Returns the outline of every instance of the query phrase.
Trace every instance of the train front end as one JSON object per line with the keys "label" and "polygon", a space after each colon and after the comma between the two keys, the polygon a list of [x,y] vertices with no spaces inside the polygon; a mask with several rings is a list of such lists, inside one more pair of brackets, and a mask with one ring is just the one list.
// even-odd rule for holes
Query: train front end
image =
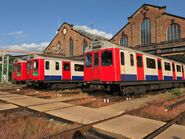
{"label": "train front end", "polygon": [[94,41],[86,50],[84,57],[84,80],[87,82],[101,83],[105,83],[110,84],[111,82],[120,81],[120,63],[119,65],[120,58],[119,53],[120,49],[113,46],[115,45],[105,41]]}

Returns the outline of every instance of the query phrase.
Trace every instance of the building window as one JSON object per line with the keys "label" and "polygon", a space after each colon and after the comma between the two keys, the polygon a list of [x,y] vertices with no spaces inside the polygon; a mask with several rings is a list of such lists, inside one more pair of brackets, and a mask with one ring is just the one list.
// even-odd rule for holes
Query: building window
{"label": "building window", "polygon": [[69,49],[69,54],[72,58],[73,54],[73,51],[74,47],[73,40],[74,39],[70,38],[70,42],[69,46],[70,44]]}
{"label": "building window", "polygon": [[147,18],[145,18],[141,24],[141,45],[147,45],[151,43],[151,27],[150,20]]}
{"label": "building window", "polygon": [[167,34],[167,40],[170,41],[175,41],[180,39],[180,26],[178,24],[174,23],[172,24],[168,27]]}
{"label": "building window", "polygon": [[134,66],[134,58],[133,54],[130,54],[130,62],[131,66]]}
{"label": "building window", "polygon": [[126,35],[122,35],[120,39],[120,44],[121,46],[125,46],[128,47],[128,37]]}
{"label": "building window", "polygon": [[88,45],[88,44],[85,40],[83,43],[83,53],[84,53],[86,48]]}
{"label": "building window", "polygon": [[147,68],[152,69],[156,69],[156,64],[155,59],[147,58],[146,57],[147,67]]}
{"label": "building window", "polygon": [[58,53],[61,51],[61,44],[59,42],[56,47],[57,54]]}

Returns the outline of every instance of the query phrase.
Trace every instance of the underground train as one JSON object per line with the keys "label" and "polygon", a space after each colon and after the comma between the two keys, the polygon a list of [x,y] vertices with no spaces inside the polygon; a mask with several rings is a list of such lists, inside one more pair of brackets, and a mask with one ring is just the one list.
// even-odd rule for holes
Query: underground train
{"label": "underground train", "polygon": [[94,41],[86,50],[84,56],[84,81],[90,85],[92,89],[103,88],[109,90],[116,91],[127,94],[128,93],[135,93],[144,92],[152,90],[166,88],[184,86],[185,84],[185,74],[184,70],[185,68],[185,64],[153,55],[143,52],[130,48],[117,45],[107,41]]}
{"label": "underground train", "polygon": [[68,58],[66,59],[62,57],[56,56],[50,56],[42,54],[38,55],[39,54],[35,55],[31,58],[31,59],[27,61],[27,84],[39,86],[50,86],[54,84],[61,85],[65,85],[62,87],[66,87],[69,85],[68,84],[72,85],[77,85],[77,84],[82,82],[83,80],[84,72],[84,66],[83,61],[77,60],[73,60]]}
{"label": "underground train", "polygon": [[16,58],[13,62],[13,66],[12,77],[12,81],[15,83],[25,83],[27,79],[27,75],[26,71],[27,61],[25,60],[19,59],[21,58]]}
{"label": "underground train", "polygon": [[[12,73],[12,77],[15,81],[19,80],[26,81],[27,85],[30,86],[44,87],[48,87],[54,84],[62,85],[67,88],[68,84],[73,85],[71,84],[77,85],[83,81],[84,68],[83,61],[79,60],[74,60],[57,56],[50,56],[42,54],[36,54],[26,61],[24,61],[14,62],[14,68],[18,70],[16,70]],[[21,75],[20,77],[14,76],[16,75]]]}

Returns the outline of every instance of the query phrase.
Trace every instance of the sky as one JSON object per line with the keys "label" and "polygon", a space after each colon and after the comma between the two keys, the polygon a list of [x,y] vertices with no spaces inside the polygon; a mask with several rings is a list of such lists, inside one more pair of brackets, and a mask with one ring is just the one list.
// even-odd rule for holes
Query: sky
{"label": "sky", "polygon": [[39,51],[43,50],[54,37],[58,28],[63,22],[67,22],[71,24],[79,26],[83,26],[89,29],[93,29],[97,31],[105,32],[109,34],[109,36],[113,35],[121,29],[127,22],[127,18],[135,12],[143,3],[150,4],[161,6],[167,6],[166,12],[185,17],[185,7],[184,9],[185,1],[183,0],[0,0],[0,49],[12,49],[34,51]]}

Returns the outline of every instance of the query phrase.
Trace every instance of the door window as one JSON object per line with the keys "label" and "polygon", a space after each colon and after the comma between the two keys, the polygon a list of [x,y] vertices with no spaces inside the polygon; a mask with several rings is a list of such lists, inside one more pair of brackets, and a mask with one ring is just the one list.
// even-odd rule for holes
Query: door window
{"label": "door window", "polygon": [[137,56],[137,66],[139,67],[143,67],[142,58],[142,56]]}
{"label": "door window", "polygon": [[69,71],[70,69],[70,64],[68,63],[64,63],[64,68],[63,66],[64,71]]}

